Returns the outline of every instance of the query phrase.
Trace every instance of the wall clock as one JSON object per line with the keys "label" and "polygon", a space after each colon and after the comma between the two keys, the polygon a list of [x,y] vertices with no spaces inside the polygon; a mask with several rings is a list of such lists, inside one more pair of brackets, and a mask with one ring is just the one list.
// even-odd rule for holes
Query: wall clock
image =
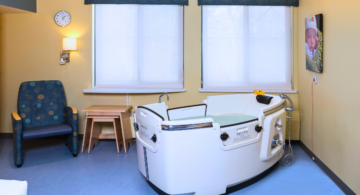
{"label": "wall clock", "polygon": [[56,24],[61,27],[64,27],[70,24],[71,20],[71,17],[69,13],[65,11],[61,11],[56,14],[54,19]]}

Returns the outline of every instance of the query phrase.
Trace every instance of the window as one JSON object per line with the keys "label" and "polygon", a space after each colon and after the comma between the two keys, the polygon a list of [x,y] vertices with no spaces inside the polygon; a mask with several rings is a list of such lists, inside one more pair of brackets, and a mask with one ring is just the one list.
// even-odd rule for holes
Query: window
{"label": "window", "polygon": [[276,90],[292,90],[291,82],[292,60],[292,40],[291,17],[291,8],[283,6],[202,6],[202,43],[203,89],[226,90],[251,90],[255,89]]}
{"label": "window", "polygon": [[152,88],[173,89],[183,89],[183,6],[175,5],[108,5],[104,4],[102,5],[95,5],[95,36],[95,72],[95,88],[117,88],[140,89]]}

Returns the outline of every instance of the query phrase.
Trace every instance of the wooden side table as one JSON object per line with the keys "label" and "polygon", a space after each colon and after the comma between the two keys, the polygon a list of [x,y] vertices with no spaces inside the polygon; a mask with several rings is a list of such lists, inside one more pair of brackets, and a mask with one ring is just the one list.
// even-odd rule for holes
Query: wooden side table
{"label": "wooden side table", "polygon": [[[83,153],[89,144],[88,153],[92,151],[93,147],[98,145],[100,139],[116,139],[117,151],[119,154],[121,150],[121,144],[124,148],[126,154],[128,151],[128,145],[132,146],[133,144],[131,129],[129,112],[132,106],[126,106],[122,105],[118,106],[106,105],[93,105],[81,111],[86,112],[86,117],[84,135],[83,141],[82,148],[81,152]],[[101,127],[100,122],[112,122],[114,126],[114,130],[115,134],[101,134]]]}

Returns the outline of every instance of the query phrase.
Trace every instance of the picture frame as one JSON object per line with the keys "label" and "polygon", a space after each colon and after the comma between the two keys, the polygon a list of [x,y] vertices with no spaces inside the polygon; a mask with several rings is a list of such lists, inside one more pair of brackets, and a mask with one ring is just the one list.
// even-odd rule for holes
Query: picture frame
{"label": "picture frame", "polygon": [[306,61],[306,69],[314,72],[321,73],[323,72],[323,14],[318,14],[305,18],[305,39]]}

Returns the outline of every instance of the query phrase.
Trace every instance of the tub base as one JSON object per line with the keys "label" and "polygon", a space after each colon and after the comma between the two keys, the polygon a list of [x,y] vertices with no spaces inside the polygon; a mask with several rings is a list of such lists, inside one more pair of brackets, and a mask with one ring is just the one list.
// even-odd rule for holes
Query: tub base
{"label": "tub base", "polygon": [[[263,178],[267,175],[278,165],[279,161],[263,172],[251,179],[242,183],[238,184],[234,186],[229,187],[226,189],[226,193],[225,193],[221,195],[226,195],[240,190],[249,186],[257,182]],[[160,195],[171,195],[166,193],[160,189],[148,180],[147,181],[148,183],[154,191]]]}
{"label": "tub base", "polygon": [[249,180],[244,182],[231,187],[229,187],[226,189],[226,193],[222,195],[226,195],[237,191],[247,187],[257,182],[262,179],[267,175],[278,165],[279,161],[276,163],[271,167],[266,170],[260,174]]}

